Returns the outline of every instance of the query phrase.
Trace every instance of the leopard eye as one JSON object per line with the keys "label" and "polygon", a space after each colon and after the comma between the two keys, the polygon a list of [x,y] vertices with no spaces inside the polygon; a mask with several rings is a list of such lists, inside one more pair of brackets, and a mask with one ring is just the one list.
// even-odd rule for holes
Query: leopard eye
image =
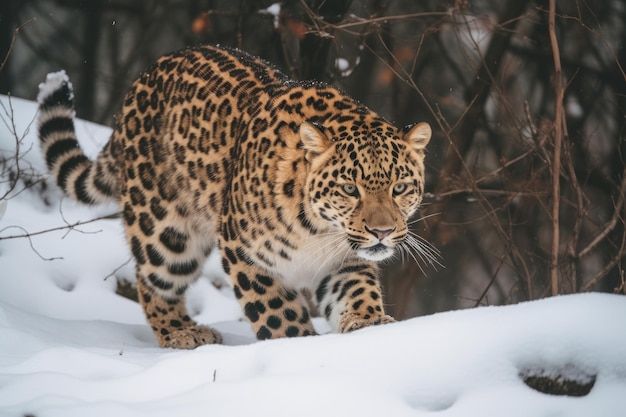
{"label": "leopard eye", "polygon": [[394,185],[393,190],[393,194],[395,195],[399,195],[405,192],[407,188],[408,187],[406,183],[398,183]]}
{"label": "leopard eye", "polygon": [[355,197],[358,196],[358,190],[355,184],[344,184],[341,186],[343,191],[349,196]]}

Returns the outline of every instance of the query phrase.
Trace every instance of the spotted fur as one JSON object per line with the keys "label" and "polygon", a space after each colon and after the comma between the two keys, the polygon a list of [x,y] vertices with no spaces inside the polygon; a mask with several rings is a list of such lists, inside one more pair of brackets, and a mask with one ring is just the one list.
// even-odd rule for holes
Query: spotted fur
{"label": "spotted fur", "polygon": [[196,324],[186,312],[183,294],[198,275],[207,256],[213,249],[220,251],[224,270],[231,278],[235,295],[259,339],[313,335],[308,300],[312,302],[337,332],[346,332],[370,325],[394,321],[384,312],[377,262],[390,257],[408,238],[407,220],[421,203],[424,181],[423,153],[431,135],[430,127],[423,122],[403,131],[333,87],[314,82],[295,82],[259,59],[235,50],[207,46],[184,50],[161,58],[133,83],[125,97],[112,136],[95,162],[88,159],[77,144],[73,123],[73,93],[68,78],[62,74],[51,75],[40,91],[39,136],[48,167],[65,193],[89,205],[111,200],[120,202],[127,240],[137,265],[137,284],[140,301],[161,347],[190,348],[222,340],[215,330]]}

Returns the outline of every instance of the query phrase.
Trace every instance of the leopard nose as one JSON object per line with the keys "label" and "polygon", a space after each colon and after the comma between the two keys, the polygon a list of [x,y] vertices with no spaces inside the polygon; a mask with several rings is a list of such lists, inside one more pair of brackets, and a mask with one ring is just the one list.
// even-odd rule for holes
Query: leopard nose
{"label": "leopard nose", "polygon": [[365,229],[371,234],[375,236],[381,241],[386,237],[390,235],[394,230],[395,232],[395,226],[394,228],[382,229],[376,229],[378,228],[371,229],[365,225]]}

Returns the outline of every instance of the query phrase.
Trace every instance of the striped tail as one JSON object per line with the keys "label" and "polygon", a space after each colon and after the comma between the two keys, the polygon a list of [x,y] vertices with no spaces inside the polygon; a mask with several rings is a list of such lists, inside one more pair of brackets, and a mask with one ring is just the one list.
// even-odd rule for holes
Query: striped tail
{"label": "striped tail", "polygon": [[113,140],[109,140],[96,161],[89,160],[80,147],[76,137],[74,125],[74,97],[71,83],[65,71],[47,74],[45,82],[39,85],[39,93],[37,98],[39,105],[39,136],[41,149],[46,161],[49,172],[56,177],[57,183],[65,194],[80,202],[87,204],[97,204],[118,200],[117,174],[118,170],[115,159],[112,154],[112,146]]}

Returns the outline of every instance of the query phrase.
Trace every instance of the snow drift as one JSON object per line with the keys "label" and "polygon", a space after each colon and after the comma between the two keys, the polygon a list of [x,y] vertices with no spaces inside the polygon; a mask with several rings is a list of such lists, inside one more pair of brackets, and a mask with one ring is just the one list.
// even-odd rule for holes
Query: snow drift
{"label": "snow drift", "polygon": [[[224,334],[226,345],[201,347],[193,351],[160,350],[138,304],[116,294],[117,282],[133,281],[133,267],[118,218],[89,221],[118,211],[114,205],[87,209],[68,200],[51,184],[29,187],[20,182],[2,201],[5,210],[0,225],[0,416],[243,416],[253,415],[293,416],[345,415],[352,416],[626,416],[626,332],[622,331],[626,310],[626,297],[606,294],[586,294],[560,297],[505,307],[490,307],[443,313],[346,334],[256,342],[219,270],[219,262],[209,262],[203,277],[190,289],[189,303],[196,320],[213,325]],[[0,156],[8,167],[15,166],[15,148],[19,145],[21,158],[17,163],[24,178],[37,179],[45,170],[32,125],[36,111],[36,104],[14,98],[0,97]],[[89,155],[94,156],[107,139],[110,130],[84,122],[77,123],[78,136]],[[578,394],[556,395],[543,393],[526,385],[529,380],[558,380],[580,387]],[[0,197],[10,188],[10,178],[1,178]],[[322,319],[315,322],[320,331],[327,329]]]}

